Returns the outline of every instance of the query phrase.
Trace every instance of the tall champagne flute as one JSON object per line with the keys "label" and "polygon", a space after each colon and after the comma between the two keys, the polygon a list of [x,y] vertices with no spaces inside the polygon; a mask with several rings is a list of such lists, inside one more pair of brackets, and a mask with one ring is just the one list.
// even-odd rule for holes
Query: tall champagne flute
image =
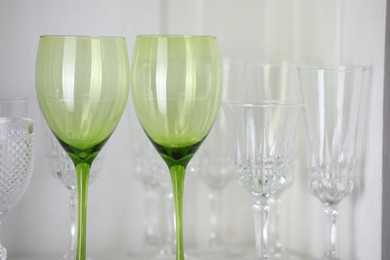
{"label": "tall champagne flute", "polygon": [[187,165],[209,132],[211,128],[219,110],[222,90],[221,81],[221,63],[216,38],[212,36],[138,36],[135,43],[132,67],[132,94],[136,113],[140,122],[148,137],[167,165],[170,171],[175,204],[176,226],[176,260],[184,260],[182,213],[182,208],[185,171]]}
{"label": "tall champagne flute", "polygon": [[312,194],[321,201],[328,224],[327,231],[327,249],[322,258],[328,260],[339,260],[336,249],[336,224],[338,212],[337,204],[352,191],[354,184],[354,174],[357,162],[356,143],[361,102],[361,97],[365,71],[365,67],[352,67],[337,66],[328,68],[314,67],[303,67],[299,69],[302,90],[305,106],[305,118],[309,147],[309,188]]}
{"label": "tall champagne flute", "polygon": [[296,67],[292,66],[275,64],[250,64],[245,67],[244,79],[241,86],[243,95],[235,97],[231,96],[232,100],[224,101],[223,106],[224,111],[231,123],[235,148],[235,162],[237,169],[236,178],[241,186],[247,189],[253,197],[254,201],[252,209],[254,217],[257,255],[256,259],[266,260],[273,259],[269,250],[269,238],[268,234],[269,220],[269,198],[282,190],[290,178],[290,170],[292,163],[292,153],[294,146],[294,135],[302,106],[302,101],[300,94]]}
{"label": "tall champagne flute", "polygon": [[44,116],[51,130],[74,163],[77,172],[78,200],[78,239],[76,260],[85,260],[86,254],[87,201],[89,174],[92,163],[113,132],[119,121],[126,104],[129,90],[129,67],[128,56],[125,39],[121,37],[58,36],[41,36],[39,43],[36,65],[36,86],[39,103]]}

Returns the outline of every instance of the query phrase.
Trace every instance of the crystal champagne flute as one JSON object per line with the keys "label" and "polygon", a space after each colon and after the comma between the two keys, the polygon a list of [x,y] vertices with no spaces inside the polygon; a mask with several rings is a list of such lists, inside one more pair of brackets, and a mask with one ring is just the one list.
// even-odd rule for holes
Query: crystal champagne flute
{"label": "crystal champagne flute", "polygon": [[323,256],[324,260],[339,260],[336,249],[336,224],[338,212],[337,204],[352,191],[354,184],[354,174],[356,170],[357,157],[356,150],[356,141],[360,111],[362,89],[365,71],[365,67],[341,66],[327,68],[315,67],[303,67],[299,69],[302,90],[305,107],[305,123],[308,137],[309,151],[308,161],[309,167],[309,189],[314,196],[319,199],[323,206],[328,225],[327,230],[327,249]]}

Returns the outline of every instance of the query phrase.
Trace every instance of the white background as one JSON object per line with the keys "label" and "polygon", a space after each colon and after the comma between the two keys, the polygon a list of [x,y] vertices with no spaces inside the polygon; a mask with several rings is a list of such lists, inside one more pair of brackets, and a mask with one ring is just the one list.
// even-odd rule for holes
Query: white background
{"label": "white background", "polygon": [[[36,51],[40,35],[48,34],[97,35],[120,35],[126,37],[130,56],[132,52],[135,36],[139,34],[213,34],[217,36],[223,57],[276,62],[285,61],[300,63],[333,64],[363,64],[370,68],[367,101],[369,105],[366,125],[368,134],[363,139],[364,161],[361,172],[360,183],[351,195],[340,204],[339,238],[339,249],[342,259],[381,259],[381,233],[382,113],[385,19],[386,0],[174,0],[66,0],[0,0],[0,96],[28,96],[30,100],[30,116],[35,120],[37,136],[36,159],[34,173],[30,186],[20,203],[2,219],[1,241],[8,249],[12,260],[14,256],[59,255],[68,247],[68,192],[50,173],[44,151],[43,124],[36,99],[34,77]],[[142,240],[142,222],[143,218],[142,187],[132,176],[131,147],[137,140],[133,117],[131,110],[132,103],[129,97],[129,103],[121,122],[108,144],[103,173],[98,181],[91,186],[89,195],[88,250],[90,255],[124,250],[139,245]],[[323,223],[320,203],[311,196],[307,189],[302,155],[297,165],[296,182],[292,188],[285,193],[282,224],[283,241],[289,249],[312,257],[320,257],[324,249]],[[251,196],[233,181],[224,191],[223,222],[223,233],[228,243],[238,247],[254,248],[254,236],[251,212]],[[184,213],[185,223],[185,240],[188,247],[196,248],[207,242],[208,220],[207,188],[197,177],[186,185]],[[298,133],[298,141],[302,143],[302,133]]]}

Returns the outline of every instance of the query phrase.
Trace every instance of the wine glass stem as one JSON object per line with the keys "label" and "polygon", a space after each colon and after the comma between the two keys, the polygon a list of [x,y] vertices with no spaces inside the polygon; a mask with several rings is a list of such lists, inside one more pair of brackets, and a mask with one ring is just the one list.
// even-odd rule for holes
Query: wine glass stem
{"label": "wine glass stem", "polygon": [[185,167],[181,165],[175,165],[170,167],[170,171],[172,183],[173,192],[175,205],[175,209],[176,223],[175,221],[176,229],[176,260],[184,260],[184,251],[183,238],[182,215],[183,191],[184,189]]}
{"label": "wine glass stem", "polygon": [[70,192],[69,201],[70,225],[70,233],[71,237],[70,238],[70,252],[74,252],[76,251],[77,243],[77,239],[76,235],[77,225],[76,221],[77,221],[76,209],[77,205],[77,194],[75,190],[71,190]]}
{"label": "wine glass stem", "polygon": [[173,195],[173,192],[167,192],[165,198],[166,198],[167,216],[167,242],[166,249],[168,254],[170,253],[174,253],[176,244],[176,227],[175,229],[176,222],[176,218],[174,213],[175,211]]}
{"label": "wine glass stem", "polygon": [[336,206],[326,205],[324,207],[324,213],[327,221],[328,227],[327,225],[327,230],[328,248],[325,254],[328,258],[337,258],[336,249],[337,229],[337,220],[338,210]]}
{"label": "wine glass stem", "polygon": [[[7,258],[7,251],[5,247],[0,244],[0,260],[6,260]],[[0,211],[0,220],[2,216],[4,216]],[[1,227],[1,223],[0,221],[0,225]]]}
{"label": "wine glass stem", "polygon": [[221,243],[220,234],[220,219],[221,207],[220,209],[221,203],[221,190],[219,189],[211,189],[209,194],[208,197],[210,204],[210,227],[209,242],[209,246],[214,247],[212,246],[217,246]]}
{"label": "wine glass stem", "polygon": [[86,260],[86,242],[87,208],[88,185],[90,166],[88,163],[80,163],[76,165],[78,188],[78,238],[77,249],[76,260]]}
{"label": "wine glass stem", "polygon": [[256,243],[257,257],[262,260],[269,259],[268,244],[268,239],[269,217],[269,209],[268,198],[261,196],[256,198],[252,208],[254,219],[255,229]]}
{"label": "wine glass stem", "polygon": [[157,201],[157,195],[156,188],[152,185],[145,184],[144,186],[145,190],[144,203],[145,208],[144,229],[144,242],[148,245],[156,245],[158,240],[156,231],[157,229],[157,216],[156,209],[158,208]]}
{"label": "wine glass stem", "polygon": [[281,213],[282,199],[278,196],[280,195],[275,195],[274,201],[275,205],[275,209],[274,236],[274,247],[275,253],[280,254],[284,252],[284,250],[282,242],[280,236],[280,221]]}

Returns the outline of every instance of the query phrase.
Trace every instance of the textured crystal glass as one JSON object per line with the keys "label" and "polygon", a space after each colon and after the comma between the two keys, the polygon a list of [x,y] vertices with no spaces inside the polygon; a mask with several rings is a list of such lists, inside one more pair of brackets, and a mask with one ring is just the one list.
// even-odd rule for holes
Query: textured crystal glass
{"label": "textured crystal glass", "polygon": [[299,70],[305,107],[305,122],[309,144],[309,188],[312,194],[322,202],[328,225],[327,232],[328,248],[322,259],[331,260],[339,259],[336,252],[336,223],[338,212],[337,207],[338,203],[352,191],[354,184],[354,174],[356,170],[356,141],[361,101],[361,96],[365,71],[365,67],[340,67],[320,68],[306,67]]}
{"label": "textured crystal glass", "polygon": [[[31,178],[33,166],[34,150],[34,143],[35,135],[33,131],[33,123],[31,119],[23,118],[7,118],[1,117],[0,120],[0,219],[19,201],[26,190]],[[7,256],[6,249],[0,245],[0,259],[5,260]]]}
{"label": "textured crystal glass", "polygon": [[[254,199],[253,210],[255,225],[257,259],[274,259],[269,250],[269,238],[268,234],[269,220],[269,198],[282,190],[289,181],[290,177],[295,131],[302,108],[302,101],[299,90],[299,85],[297,79],[297,70],[295,66],[263,64],[255,64],[247,63],[241,85],[242,96],[231,96],[232,101],[223,102],[224,111],[231,124],[235,149],[235,162],[237,169],[236,178],[240,185],[249,191]],[[245,102],[239,102],[241,98]]]}

